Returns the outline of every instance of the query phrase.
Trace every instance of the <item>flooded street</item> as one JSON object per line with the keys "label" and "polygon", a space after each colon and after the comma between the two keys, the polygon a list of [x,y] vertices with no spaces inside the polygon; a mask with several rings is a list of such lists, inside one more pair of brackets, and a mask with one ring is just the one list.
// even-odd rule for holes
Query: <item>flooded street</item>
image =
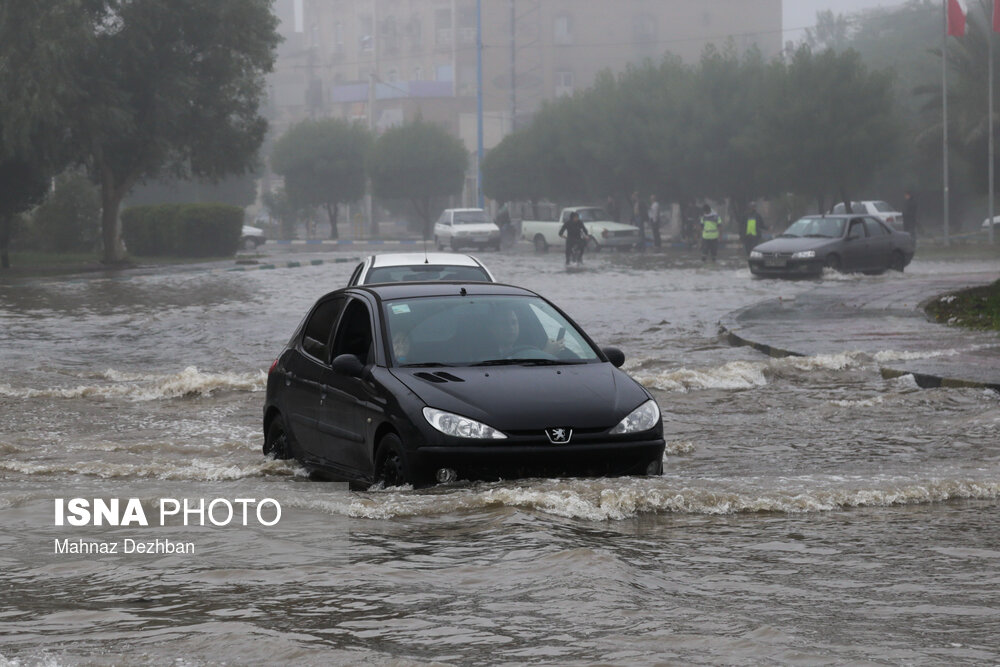
{"label": "flooded street", "polygon": [[[912,377],[884,380],[873,357],[850,349],[820,357],[771,359],[748,347],[730,347],[719,333],[719,319],[740,307],[813,290],[817,282],[754,280],[741,259],[703,267],[694,253],[588,255],[585,271],[566,273],[560,252],[538,255],[524,249],[478,255],[499,280],[534,289],[561,306],[600,344],[621,347],[628,371],[654,393],[662,410],[667,447],[662,478],[531,480],[361,492],[310,479],[296,464],[262,457],[261,413],[267,369],[317,296],[345,284],[363,250],[308,254],[300,267],[231,271],[232,264],[0,282],[0,666],[44,664],[523,664],[977,664],[1000,663],[1000,395],[984,389],[918,389]],[[252,516],[246,525],[56,526],[52,508],[56,498],[138,498],[148,517],[159,519],[160,499],[275,499],[281,506],[280,521],[269,527]],[[171,540],[194,544],[194,554],[55,554],[54,542],[73,541]],[[923,275],[998,270],[997,262],[927,262],[918,257],[904,274],[825,277],[824,281],[906,281]],[[907,353],[887,342],[882,358]]]}

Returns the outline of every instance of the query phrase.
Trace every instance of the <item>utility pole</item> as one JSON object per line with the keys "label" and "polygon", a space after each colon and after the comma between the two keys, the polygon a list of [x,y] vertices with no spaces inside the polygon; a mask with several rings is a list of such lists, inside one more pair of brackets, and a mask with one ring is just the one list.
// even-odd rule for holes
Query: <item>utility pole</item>
{"label": "utility pole", "polygon": [[511,119],[510,128],[511,132],[516,131],[517,106],[516,91],[516,11],[515,0],[509,0],[510,26],[510,107]]}
{"label": "utility pole", "polygon": [[484,154],[483,101],[483,71],[482,54],[483,50],[482,35],[482,0],[477,0],[477,35],[476,39],[477,59],[477,207],[484,208],[484,198],[482,186],[482,163]]}

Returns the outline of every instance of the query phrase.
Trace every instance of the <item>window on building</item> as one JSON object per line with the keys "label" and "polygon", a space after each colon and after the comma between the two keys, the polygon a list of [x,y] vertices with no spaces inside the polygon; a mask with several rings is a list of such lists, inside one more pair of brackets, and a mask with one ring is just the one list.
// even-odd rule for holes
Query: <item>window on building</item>
{"label": "window on building", "polygon": [[344,27],[342,21],[336,21],[333,26],[333,50],[337,53],[342,53],[344,50]]}
{"label": "window on building", "polygon": [[421,47],[422,43],[422,24],[419,15],[412,15],[407,24],[407,32],[411,45],[415,48]]}
{"label": "window on building", "polygon": [[389,16],[382,21],[381,28],[381,46],[383,51],[391,53],[398,50],[398,33],[396,20],[394,16]]}
{"label": "window on building", "polygon": [[453,81],[453,69],[451,65],[438,65],[435,69],[435,80],[441,82],[449,82]]}
{"label": "window on building", "polygon": [[635,16],[633,23],[633,41],[638,44],[648,45],[657,41],[658,29],[656,17],[650,14],[640,14]]}
{"label": "window on building", "polygon": [[373,21],[371,16],[359,16],[359,40],[361,51],[372,51],[374,44]]}
{"label": "window on building", "polygon": [[554,77],[555,84],[554,91],[556,96],[565,96],[572,95],[574,91],[574,76],[572,71],[566,70],[556,70]]}
{"label": "window on building", "polygon": [[411,80],[415,81],[423,81],[423,69],[420,65],[413,68]]}
{"label": "window on building", "polygon": [[440,48],[443,47],[450,47],[452,44],[452,18],[450,9],[439,9],[435,11],[435,46]]}
{"label": "window on building", "polygon": [[567,45],[573,43],[572,22],[570,15],[560,15],[555,18],[554,25],[554,43],[558,45]]}
{"label": "window on building", "polygon": [[476,40],[477,23],[476,18],[476,11],[474,7],[462,7],[458,13],[458,35],[460,44],[475,44]]}

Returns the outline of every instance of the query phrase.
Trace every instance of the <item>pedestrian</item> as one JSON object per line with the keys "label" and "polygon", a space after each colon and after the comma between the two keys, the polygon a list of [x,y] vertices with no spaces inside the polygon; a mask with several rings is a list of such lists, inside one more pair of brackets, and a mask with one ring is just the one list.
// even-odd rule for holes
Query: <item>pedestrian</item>
{"label": "pedestrian", "polygon": [[760,243],[760,233],[767,229],[763,219],[758,213],[754,204],[751,204],[749,212],[745,224],[743,241],[745,250],[748,256],[753,247]]}
{"label": "pedestrian", "polygon": [[700,221],[702,226],[702,243],[701,258],[704,263],[710,255],[713,263],[716,262],[720,232],[720,220],[718,214],[712,211],[710,206],[707,203],[703,205]]}
{"label": "pedestrian", "polygon": [[655,194],[650,194],[650,204],[648,212],[648,219],[654,248],[661,249],[661,239],[660,228],[661,222],[660,217],[659,204]]}
{"label": "pedestrian", "polygon": [[904,195],[903,218],[903,223],[904,231],[908,232],[916,242],[917,234],[917,203],[915,198],[911,191],[907,190]]}
{"label": "pedestrian", "polygon": [[609,194],[605,204],[606,213],[608,214],[609,220],[616,222],[620,222],[618,205],[614,197]]}
{"label": "pedestrian", "polygon": [[573,256],[574,250],[579,249],[578,263],[582,264],[583,252],[589,235],[577,212],[573,211],[559,229],[558,234],[561,238],[566,238],[565,253],[565,261],[567,268]]}
{"label": "pedestrian", "polygon": [[646,244],[645,229],[647,214],[644,203],[641,198],[638,191],[634,191],[631,198],[632,206],[632,224],[637,227],[639,231],[638,235],[639,239],[637,246],[640,250],[644,250]]}

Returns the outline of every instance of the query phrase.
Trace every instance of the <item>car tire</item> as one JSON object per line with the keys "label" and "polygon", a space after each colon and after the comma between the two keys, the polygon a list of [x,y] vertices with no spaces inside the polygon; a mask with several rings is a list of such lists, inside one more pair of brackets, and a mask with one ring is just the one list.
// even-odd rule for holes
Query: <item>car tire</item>
{"label": "car tire", "polygon": [[416,480],[403,450],[402,443],[398,436],[390,433],[386,435],[380,440],[375,457],[375,483],[381,482],[385,487],[398,486],[405,484],[416,484]]}
{"label": "car tire", "polygon": [[492,246],[493,249],[498,252],[501,250],[501,242],[497,240]]}
{"label": "car tire", "polygon": [[835,254],[831,254],[826,257],[824,264],[825,268],[827,268],[837,272],[842,272],[842,264],[839,255]]}
{"label": "car tire", "polygon": [[546,253],[548,250],[548,245],[544,237],[540,234],[536,234],[533,240],[534,248],[537,253]]}
{"label": "car tire", "polygon": [[902,273],[904,270],[906,265],[905,258],[902,253],[898,251],[893,251],[890,263],[890,268],[895,271]]}
{"label": "car tire", "polygon": [[438,236],[435,236],[434,238],[438,251],[444,251],[445,247],[444,243],[440,240]]}
{"label": "car tire", "polygon": [[285,427],[282,417],[278,415],[272,421],[268,428],[263,447],[263,454],[266,456],[272,456],[276,459],[283,460],[294,458],[293,447],[290,440],[290,436]]}
{"label": "car tire", "polygon": [[252,237],[245,237],[242,242],[242,247],[244,250],[251,251],[256,250],[258,244],[256,240]]}

